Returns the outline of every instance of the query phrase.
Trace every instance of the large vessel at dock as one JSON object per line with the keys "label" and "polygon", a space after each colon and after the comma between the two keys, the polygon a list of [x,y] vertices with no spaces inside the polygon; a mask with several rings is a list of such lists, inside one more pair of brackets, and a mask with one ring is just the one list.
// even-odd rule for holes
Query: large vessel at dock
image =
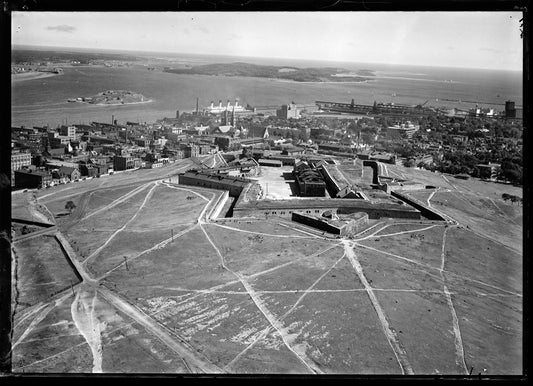
{"label": "large vessel at dock", "polygon": [[213,101],[212,100],[210,106],[205,109],[205,112],[212,114],[220,114],[226,111],[233,112],[242,112],[246,110],[243,106],[239,105],[237,100],[235,100],[235,105],[234,103],[233,107],[228,99],[226,106],[222,105],[222,101],[220,99],[219,101],[219,105],[215,106]]}

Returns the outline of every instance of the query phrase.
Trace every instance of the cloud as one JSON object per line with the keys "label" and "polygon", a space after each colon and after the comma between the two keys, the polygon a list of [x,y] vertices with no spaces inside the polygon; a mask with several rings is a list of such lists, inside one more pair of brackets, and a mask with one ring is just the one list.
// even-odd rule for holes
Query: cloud
{"label": "cloud", "polygon": [[63,24],[64,25],[50,26],[46,27],[47,30],[49,30],[61,32],[72,33],[77,28],[72,26]]}

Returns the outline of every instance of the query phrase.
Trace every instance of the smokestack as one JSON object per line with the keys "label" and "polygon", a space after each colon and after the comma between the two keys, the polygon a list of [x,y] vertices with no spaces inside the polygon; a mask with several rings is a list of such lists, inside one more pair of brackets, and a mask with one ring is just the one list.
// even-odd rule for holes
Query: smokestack
{"label": "smokestack", "polygon": [[219,101],[219,105],[220,109],[222,107],[222,103],[220,99]]}
{"label": "smokestack", "polygon": [[111,125],[112,124],[113,125],[115,121],[114,119],[114,115],[112,115]]}
{"label": "smokestack", "polygon": [[199,99],[197,96],[196,107],[196,115],[198,115],[199,111]]}

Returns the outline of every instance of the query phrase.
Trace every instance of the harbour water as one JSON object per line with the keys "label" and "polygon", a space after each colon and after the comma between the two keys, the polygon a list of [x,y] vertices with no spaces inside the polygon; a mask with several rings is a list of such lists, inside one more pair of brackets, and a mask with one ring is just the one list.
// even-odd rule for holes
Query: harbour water
{"label": "harbour water", "polygon": [[[228,58],[224,61],[246,61],[258,64],[288,65],[303,67],[336,66],[349,70],[366,69],[373,70],[376,75],[375,79],[365,82],[306,83],[259,78],[189,75],[181,75],[148,70],[141,66],[111,68],[91,66],[64,68],[64,75],[11,83],[11,101],[12,125],[40,126],[46,124],[53,126],[66,122],[70,124],[98,121],[110,122],[113,115],[121,124],[127,121],[151,122],[164,117],[174,117],[177,109],[181,112],[195,110],[197,96],[201,107],[208,107],[211,101],[215,102],[239,99],[239,104],[256,106],[279,105],[292,102],[306,104],[311,104],[318,100],[350,103],[352,97],[359,104],[371,104],[375,101],[389,103],[419,104],[428,100],[427,105],[454,107],[465,109],[473,107],[477,101],[480,106],[502,110],[506,100],[514,100],[517,106],[522,106],[522,76],[520,72],[412,66],[301,61]],[[66,102],[68,99],[93,95],[109,89],[130,90],[151,99],[152,103],[114,106],[99,106]],[[188,58],[198,63],[223,61],[221,58]]]}

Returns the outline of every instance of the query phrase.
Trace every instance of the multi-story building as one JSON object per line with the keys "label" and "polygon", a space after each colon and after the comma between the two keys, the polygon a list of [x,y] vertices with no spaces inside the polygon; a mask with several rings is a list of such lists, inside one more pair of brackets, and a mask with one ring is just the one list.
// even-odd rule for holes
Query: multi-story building
{"label": "multi-story building", "polygon": [[317,170],[311,169],[299,171],[295,176],[300,190],[300,195],[310,197],[325,197],[326,184],[320,173]]}
{"label": "multi-story building", "polygon": [[199,144],[198,146],[200,155],[204,155],[216,153],[214,150],[213,146],[209,144]]}
{"label": "multi-story building", "polygon": [[418,125],[413,125],[412,123],[408,122],[404,124],[396,124],[398,125],[388,127],[385,132],[387,138],[392,140],[401,139],[411,139],[414,134],[419,130],[420,126]]}
{"label": "multi-story building", "polygon": [[80,169],[81,176],[95,177],[96,176],[100,173],[99,172],[98,168],[90,164],[80,164],[79,171]]}
{"label": "multi-story building", "polygon": [[151,140],[146,138],[140,138],[136,140],[137,145],[143,147],[147,147],[151,144]]}
{"label": "multi-story building", "polygon": [[38,189],[47,186],[51,185],[52,181],[52,175],[47,172],[39,170],[15,170],[15,187],[20,188]]}
{"label": "multi-story building", "polygon": [[76,181],[80,179],[81,175],[80,171],[76,168],[67,166],[61,166],[59,169],[52,171],[52,176],[57,179],[67,178],[68,180],[72,181]]}
{"label": "multi-story building", "polygon": [[501,168],[501,165],[496,163],[490,163],[486,164],[480,164],[476,165],[479,170],[479,172],[480,178],[495,181]]}
{"label": "multi-story building", "polygon": [[31,153],[27,152],[19,151],[21,150],[13,149],[11,155],[11,186],[15,186],[15,171],[27,166],[31,165],[31,159],[32,161]]}
{"label": "multi-story building", "polygon": [[276,110],[276,114],[278,118],[284,119],[288,119],[292,118],[295,119],[299,119],[300,115],[298,110],[296,104],[292,103],[288,105],[282,105],[280,110]]}
{"label": "multi-story building", "polygon": [[200,147],[194,144],[187,144],[189,145],[185,145],[183,149],[184,157],[185,158],[198,157],[196,156],[200,155]]}
{"label": "multi-story building", "polygon": [[62,136],[64,136],[68,137],[73,140],[76,140],[76,127],[72,126],[61,126],[59,130],[59,134]]}
{"label": "multi-story building", "polygon": [[52,148],[57,148],[63,146],[61,145],[66,145],[70,144],[71,138],[67,136],[61,136],[57,135],[59,136],[49,137],[49,143]]}
{"label": "multi-story building", "polygon": [[122,155],[118,156],[118,155],[113,157],[113,169],[116,171],[120,171],[127,170],[135,168],[135,163],[134,159],[135,158],[130,155]]}
{"label": "multi-story building", "polygon": [[241,144],[241,140],[237,138],[233,138],[225,136],[217,136],[215,139],[214,143],[223,151],[229,151],[238,150],[242,147]]}

